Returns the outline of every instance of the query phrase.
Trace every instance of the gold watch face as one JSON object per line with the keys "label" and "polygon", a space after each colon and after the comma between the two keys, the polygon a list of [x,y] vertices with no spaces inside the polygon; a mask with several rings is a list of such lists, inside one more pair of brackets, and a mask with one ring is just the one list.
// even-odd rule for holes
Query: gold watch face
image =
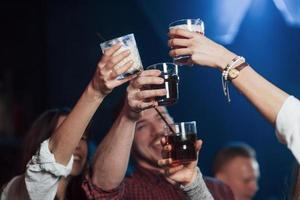
{"label": "gold watch face", "polygon": [[237,69],[231,69],[228,73],[229,78],[231,79],[235,79],[237,76],[238,78],[239,72]]}

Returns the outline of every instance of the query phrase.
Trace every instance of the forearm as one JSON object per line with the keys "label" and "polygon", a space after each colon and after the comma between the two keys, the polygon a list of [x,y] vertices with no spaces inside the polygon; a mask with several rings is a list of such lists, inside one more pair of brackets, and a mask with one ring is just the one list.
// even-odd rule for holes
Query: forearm
{"label": "forearm", "polygon": [[[289,95],[271,83],[260,75],[250,67],[247,67],[242,70],[237,78],[232,80],[232,84],[253,104],[264,117],[274,125],[276,120],[276,117],[284,101]],[[224,58],[219,62],[219,67],[222,71],[227,64],[231,61],[234,54],[226,53]]]}
{"label": "forearm", "polygon": [[127,168],[129,160],[131,148],[134,136],[135,125],[135,121],[127,118],[123,110],[113,125],[109,132],[103,140],[99,145],[94,158],[92,180],[93,184],[100,188],[104,190],[109,190],[117,188],[124,178]]}
{"label": "forearm", "polygon": [[276,117],[279,111],[285,100],[289,95],[265,79],[257,73],[249,66],[241,71],[240,76],[236,79],[232,81],[236,88],[253,104],[264,117],[274,125],[276,120]]}
{"label": "forearm", "polygon": [[[233,64],[233,60],[237,55],[202,35],[192,32],[180,29],[174,29],[169,32],[170,39],[168,43],[170,47],[183,46],[183,47],[179,49],[174,48],[168,53],[173,57],[183,55],[187,53],[191,55],[190,59],[192,62],[200,65],[209,66],[213,68],[218,68],[222,73],[228,64]],[[232,80],[233,85],[243,94],[244,94],[249,101],[273,124],[274,124],[277,115],[284,101],[289,95],[269,82],[249,67],[246,68],[242,69],[238,77]],[[189,39],[180,39],[180,37],[184,37]]]}
{"label": "forearm", "polygon": [[95,112],[100,104],[103,100],[104,96],[100,95],[92,89],[91,84],[89,84],[72,110],[65,120],[61,125],[54,133],[51,137],[49,143],[49,149],[54,155],[57,162],[66,165],[79,142],[86,128]]}

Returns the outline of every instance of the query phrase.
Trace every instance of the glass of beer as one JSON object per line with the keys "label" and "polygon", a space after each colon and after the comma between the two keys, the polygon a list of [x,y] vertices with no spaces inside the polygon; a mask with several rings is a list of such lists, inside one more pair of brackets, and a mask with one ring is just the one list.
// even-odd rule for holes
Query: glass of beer
{"label": "glass of beer", "polygon": [[172,158],[172,164],[175,165],[180,164],[184,164],[197,160],[197,153],[195,147],[196,142],[197,138],[197,131],[196,124],[195,120],[190,122],[183,122],[171,124],[170,125],[165,127],[165,132],[167,140],[167,144],[171,145],[171,150],[169,153],[169,158]]}
{"label": "glass of beer", "polygon": [[164,83],[159,85],[149,85],[150,89],[166,89],[166,95],[161,97],[156,97],[155,99],[158,103],[159,106],[169,106],[174,104],[178,101],[179,97],[178,83],[179,83],[178,67],[176,64],[172,63],[156,63],[146,68],[149,69],[154,69],[162,71],[161,72],[160,78],[161,76],[164,80]]}
{"label": "glass of beer", "polygon": [[124,78],[134,74],[143,70],[143,68],[141,60],[135,39],[134,34],[129,34],[124,36],[106,41],[100,44],[101,49],[103,53],[107,49],[114,45],[114,44],[119,43],[123,46],[113,55],[117,55],[126,50],[130,50],[130,55],[116,65],[116,69],[117,68],[124,66],[130,59],[134,62],[131,68],[127,71],[117,77],[118,80],[124,79]]}
{"label": "glass of beer", "polygon": [[[196,32],[200,34],[204,34],[204,22],[200,19],[182,19],[173,22],[169,24],[169,30],[176,28],[183,29],[193,32]],[[182,56],[178,56],[173,59],[173,62],[179,65],[184,65],[188,64],[188,61],[190,57],[189,55],[184,55]],[[180,46],[171,47],[174,49],[179,48],[181,48]]]}

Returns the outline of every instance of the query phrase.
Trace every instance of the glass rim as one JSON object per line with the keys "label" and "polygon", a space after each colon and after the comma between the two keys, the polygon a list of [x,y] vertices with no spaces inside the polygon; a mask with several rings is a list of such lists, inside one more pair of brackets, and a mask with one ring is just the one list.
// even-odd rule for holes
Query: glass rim
{"label": "glass rim", "polygon": [[[192,129],[195,129],[195,132],[186,131],[182,131],[186,134],[190,134],[195,133],[197,134],[197,125],[196,121],[189,121],[187,122],[176,122],[169,124],[170,126],[165,125],[164,128],[165,130],[169,130],[167,134],[165,135],[169,135],[168,133],[178,134],[182,132],[178,130],[180,130],[184,127],[185,130],[187,125],[188,126],[191,128],[192,125]],[[173,130],[170,130],[170,128],[171,126]],[[181,127],[180,129],[178,128]],[[175,127],[175,131],[174,129]]]}
{"label": "glass rim", "polygon": [[146,69],[150,69],[148,68],[156,66],[158,65],[162,65],[165,64],[174,66],[174,67],[178,68],[178,65],[174,63],[170,62],[161,62],[153,64],[152,64],[146,67]]}
{"label": "glass rim", "polygon": [[105,43],[109,43],[113,41],[114,40],[120,39],[126,37],[133,37],[135,40],[134,33],[130,33],[119,37],[118,37],[111,39],[108,40],[100,43],[100,46]]}
{"label": "glass rim", "polygon": [[[204,23],[204,21],[199,18],[192,18],[194,19],[190,18],[191,19],[186,18],[188,19],[182,19],[174,21],[170,23],[169,23],[168,27],[170,28],[174,26],[176,24],[181,22],[185,22],[189,20],[193,21],[191,22],[198,21],[199,21],[202,26]],[[181,23],[184,24],[188,24],[186,23]]]}
{"label": "glass rim", "polygon": [[169,124],[171,125],[184,124],[195,124],[196,126],[197,122],[195,121],[187,121],[185,122],[176,122]]}
{"label": "glass rim", "polygon": [[[188,125],[194,125],[196,128],[197,130],[197,122],[195,121],[188,121],[186,122],[174,122],[169,124],[170,126],[179,125],[180,127],[181,124]],[[169,126],[165,125],[164,124],[164,128],[169,129]]]}

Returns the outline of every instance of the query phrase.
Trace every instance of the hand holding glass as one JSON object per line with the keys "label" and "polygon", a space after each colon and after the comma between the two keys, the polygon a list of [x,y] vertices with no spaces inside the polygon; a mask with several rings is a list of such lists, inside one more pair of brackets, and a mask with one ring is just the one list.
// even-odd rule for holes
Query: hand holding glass
{"label": "hand holding glass", "polygon": [[[204,34],[204,23],[202,20],[198,19],[183,19],[181,20],[175,21],[169,24],[169,30],[177,28],[187,30],[192,32],[196,32],[200,34]],[[189,55],[184,55],[182,56],[178,56],[173,59],[173,62],[179,65],[183,65],[188,64],[188,61],[190,57]],[[179,46],[174,46],[173,49],[182,48]]]}
{"label": "hand holding glass", "polygon": [[135,39],[134,34],[129,34],[124,36],[107,41],[100,44],[103,54],[105,50],[109,48],[115,44],[119,43],[122,45],[120,49],[114,54],[117,55],[126,50],[130,50],[130,55],[115,66],[118,68],[124,66],[128,61],[132,60],[133,64],[131,68],[126,72],[118,76],[117,79],[119,80],[123,79],[140,71],[144,69],[143,68],[138,49],[136,43]]}
{"label": "hand holding glass", "polygon": [[155,99],[158,103],[159,106],[168,106],[172,105],[176,103],[179,97],[178,84],[179,82],[178,67],[176,64],[170,63],[156,63],[146,68],[149,69],[156,69],[161,71],[161,75],[159,76],[164,79],[164,83],[160,85],[151,85],[150,88],[153,89],[166,89],[167,94],[165,96],[161,97],[156,97]]}

